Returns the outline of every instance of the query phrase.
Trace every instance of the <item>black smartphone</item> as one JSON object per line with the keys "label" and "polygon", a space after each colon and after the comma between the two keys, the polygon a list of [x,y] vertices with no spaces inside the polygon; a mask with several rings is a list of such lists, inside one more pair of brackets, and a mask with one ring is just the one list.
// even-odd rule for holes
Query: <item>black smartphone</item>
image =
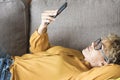
{"label": "black smartphone", "polygon": [[[67,2],[65,2],[58,10],[56,15],[54,16],[50,16],[56,18],[67,6]],[[50,23],[45,23],[48,25]]]}
{"label": "black smartphone", "polygon": [[56,18],[67,6],[67,2],[65,2],[58,10],[56,15],[52,17]]}

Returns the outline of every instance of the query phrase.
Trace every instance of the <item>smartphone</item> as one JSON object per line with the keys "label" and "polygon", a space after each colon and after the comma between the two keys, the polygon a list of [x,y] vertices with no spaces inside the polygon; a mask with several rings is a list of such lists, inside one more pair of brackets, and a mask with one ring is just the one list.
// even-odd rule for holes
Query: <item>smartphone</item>
{"label": "smartphone", "polygon": [[67,2],[65,2],[58,10],[56,15],[52,17],[56,18],[67,6]]}
{"label": "smartphone", "polygon": [[[67,6],[67,2],[65,2],[58,10],[56,15],[54,16],[50,16],[56,18]],[[50,23],[45,23],[48,25]]]}

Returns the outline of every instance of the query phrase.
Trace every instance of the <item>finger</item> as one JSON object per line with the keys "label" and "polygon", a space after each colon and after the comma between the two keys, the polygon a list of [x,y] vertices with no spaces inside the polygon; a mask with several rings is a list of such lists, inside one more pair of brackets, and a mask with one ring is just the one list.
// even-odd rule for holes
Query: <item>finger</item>
{"label": "finger", "polygon": [[44,19],[55,20],[55,18],[51,16],[43,16],[40,18]]}
{"label": "finger", "polygon": [[41,21],[47,22],[45,21],[49,22],[47,21],[51,22],[56,20],[54,19],[44,19]]}
{"label": "finger", "polygon": [[46,18],[51,19],[55,19],[54,16],[56,15],[42,15],[41,18]]}
{"label": "finger", "polygon": [[57,14],[55,13],[42,13],[42,16],[55,16]]}
{"label": "finger", "polygon": [[42,17],[42,20],[46,20],[55,21],[55,18],[51,17]]}
{"label": "finger", "polygon": [[53,21],[49,20],[44,20],[43,23],[51,23]]}
{"label": "finger", "polygon": [[55,19],[51,19],[47,18],[49,19],[43,19],[41,20],[46,20],[55,21]]}
{"label": "finger", "polygon": [[53,10],[55,11],[45,11],[44,14],[47,15],[47,14],[50,15],[56,15],[58,10]]}

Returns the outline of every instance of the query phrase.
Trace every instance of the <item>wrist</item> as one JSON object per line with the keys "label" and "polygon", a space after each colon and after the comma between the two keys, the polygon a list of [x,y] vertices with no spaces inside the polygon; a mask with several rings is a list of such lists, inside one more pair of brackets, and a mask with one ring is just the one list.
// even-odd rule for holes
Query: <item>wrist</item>
{"label": "wrist", "polygon": [[40,25],[38,31],[39,34],[46,33],[47,31],[47,26],[43,25]]}

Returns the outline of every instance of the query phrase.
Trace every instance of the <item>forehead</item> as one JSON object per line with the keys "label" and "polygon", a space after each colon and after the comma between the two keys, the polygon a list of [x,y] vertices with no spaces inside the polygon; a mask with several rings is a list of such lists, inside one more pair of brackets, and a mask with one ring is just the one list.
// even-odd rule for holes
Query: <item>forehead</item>
{"label": "forehead", "polygon": [[98,39],[93,42],[101,42],[101,38],[98,38]]}

